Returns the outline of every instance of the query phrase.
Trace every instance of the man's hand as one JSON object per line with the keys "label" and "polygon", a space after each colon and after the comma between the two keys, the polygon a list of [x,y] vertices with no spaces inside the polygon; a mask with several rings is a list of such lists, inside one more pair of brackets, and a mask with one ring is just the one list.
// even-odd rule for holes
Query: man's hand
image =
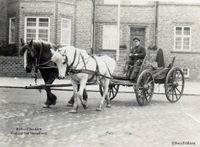
{"label": "man's hand", "polygon": [[129,53],[129,57],[133,57],[134,54],[133,53]]}

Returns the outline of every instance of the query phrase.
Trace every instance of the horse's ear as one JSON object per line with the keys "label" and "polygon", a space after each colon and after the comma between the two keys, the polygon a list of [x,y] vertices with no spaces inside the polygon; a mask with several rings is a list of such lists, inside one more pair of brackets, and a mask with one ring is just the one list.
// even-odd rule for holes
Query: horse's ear
{"label": "horse's ear", "polygon": [[33,39],[32,39],[29,44],[30,48],[33,44]]}
{"label": "horse's ear", "polygon": [[25,44],[24,39],[22,38],[20,38],[21,44],[21,46],[24,46]]}
{"label": "horse's ear", "polygon": [[50,49],[51,51],[52,57],[55,53],[54,49]]}

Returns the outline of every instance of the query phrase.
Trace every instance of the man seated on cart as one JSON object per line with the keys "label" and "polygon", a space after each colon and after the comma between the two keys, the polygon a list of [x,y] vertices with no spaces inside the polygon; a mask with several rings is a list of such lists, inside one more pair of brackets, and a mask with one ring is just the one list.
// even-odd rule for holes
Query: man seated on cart
{"label": "man seated on cart", "polygon": [[133,38],[133,42],[134,46],[135,47],[131,48],[129,55],[129,59],[126,63],[125,68],[126,77],[130,79],[130,80],[134,80],[136,76],[139,71],[138,67],[142,65],[142,62],[146,55],[146,51],[144,47],[140,45],[140,39],[136,37],[137,38]]}

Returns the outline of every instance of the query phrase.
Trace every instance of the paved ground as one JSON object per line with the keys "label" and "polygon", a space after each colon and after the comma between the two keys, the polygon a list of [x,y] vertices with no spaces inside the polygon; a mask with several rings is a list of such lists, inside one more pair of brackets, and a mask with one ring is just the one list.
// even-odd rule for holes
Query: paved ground
{"label": "paved ground", "polygon": [[[112,103],[112,108],[106,108],[101,112],[96,112],[95,109],[99,101],[98,97],[101,95],[97,92],[89,92],[89,108],[85,111],[81,106],[79,114],[73,114],[69,113],[70,108],[66,108],[66,102],[73,92],[68,92],[54,91],[58,98],[57,105],[48,110],[41,107],[46,97],[43,90],[41,94],[36,90],[10,89],[4,89],[0,88],[0,147],[40,147],[44,146],[53,147],[55,146],[60,147],[112,147],[159,147],[182,146],[189,146],[200,147],[200,95],[193,96],[187,95],[183,96],[179,102],[172,104],[167,101],[164,95],[154,95],[152,102],[148,106],[142,107],[138,106],[134,94],[130,93],[119,93]],[[14,85],[13,79],[1,80],[1,83],[7,81],[7,85]],[[20,81],[21,85],[27,84],[27,79]]]}

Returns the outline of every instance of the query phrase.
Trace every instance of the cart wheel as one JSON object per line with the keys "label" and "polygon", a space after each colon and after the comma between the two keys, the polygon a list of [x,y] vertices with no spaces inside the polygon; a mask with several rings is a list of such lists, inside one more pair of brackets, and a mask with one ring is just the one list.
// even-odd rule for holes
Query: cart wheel
{"label": "cart wheel", "polygon": [[176,102],[180,99],[183,93],[184,87],[184,76],[182,70],[179,68],[175,67],[173,68],[168,72],[165,82],[165,94],[169,102],[175,103]]}
{"label": "cart wheel", "polygon": [[136,98],[139,105],[144,106],[142,105],[146,105],[151,101],[154,91],[154,80],[152,75],[150,71],[148,70],[144,70],[139,76],[137,80],[137,82],[135,88]]}
{"label": "cart wheel", "polygon": [[[111,84],[109,84],[109,87],[108,94],[110,98],[110,100],[113,100],[116,96],[118,92],[119,88],[119,85]],[[103,94],[103,88],[100,84],[99,86],[101,97]]]}

